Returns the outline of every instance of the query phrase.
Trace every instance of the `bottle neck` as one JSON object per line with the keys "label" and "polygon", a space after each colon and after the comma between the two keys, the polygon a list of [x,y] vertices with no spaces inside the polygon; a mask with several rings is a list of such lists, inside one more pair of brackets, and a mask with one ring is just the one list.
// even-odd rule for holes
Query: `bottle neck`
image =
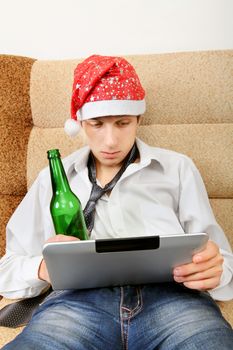
{"label": "bottle neck", "polygon": [[70,191],[70,187],[61,159],[56,157],[57,158],[51,158],[49,159],[49,163],[51,178],[53,193],[67,192]]}

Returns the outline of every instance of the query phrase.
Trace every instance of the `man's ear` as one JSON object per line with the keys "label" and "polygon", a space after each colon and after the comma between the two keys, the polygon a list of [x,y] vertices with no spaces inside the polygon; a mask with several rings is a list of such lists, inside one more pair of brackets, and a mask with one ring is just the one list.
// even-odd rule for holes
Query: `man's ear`
{"label": "man's ear", "polygon": [[138,115],[137,118],[138,125],[140,125],[141,124],[142,116],[140,115]]}

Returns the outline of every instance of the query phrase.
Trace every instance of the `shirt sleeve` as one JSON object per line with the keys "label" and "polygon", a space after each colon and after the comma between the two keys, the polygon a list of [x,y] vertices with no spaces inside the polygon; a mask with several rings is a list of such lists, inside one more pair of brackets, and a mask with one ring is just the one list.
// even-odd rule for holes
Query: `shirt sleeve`
{"label": "shirt sleeve", "polygon": [[214,299],[221,300],[229,300],[233,298],[233,254],[229,243],[223,231],[216,221],[209,201],[207,192],[201,176],[197,168],[189,158],[186,158],[180,169],[180,188],[179,211],[179,218],[181,223],[184,228],[185,233],[193,233],[204,232],[209,235],[209,239],[213,241],[217,244],[224,259],[223,270],[219,286],[209,291],[209,292]]}
{"label": "shirt sleeve", "polygon": [[41,187],[41,176],[39,176],[13,214],[8,223],[6,229],[6,254],[0,259],[0,295],[11,299],[32,297],[40,294],[48,286],[47,282],[43,281],[38,278],[38,269],[42,259],[42,250],[44,242],[54,233],[50,230],[51,226],[45,222],[47,208],[45,204],[45,198],[48,194],[48,190]]}

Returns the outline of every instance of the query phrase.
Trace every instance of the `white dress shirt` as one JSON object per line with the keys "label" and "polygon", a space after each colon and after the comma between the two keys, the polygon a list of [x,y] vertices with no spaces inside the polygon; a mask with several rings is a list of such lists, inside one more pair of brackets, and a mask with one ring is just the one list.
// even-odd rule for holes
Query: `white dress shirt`
{"label": "white dress shirt", "polygon": [[[209,293],[217,300],[227,300],[233,298],[233,257],[230,246],[224,233],[215,220],[201,176],[190,158],[176,152],[148,146],[137,138],[137,144],[140,155],[140,162],[130,164],[109,195],[106,194],[98,200],[96,207],[95,224],[90,238],[123,237],[150,235],[157,234],[161,235],[167,234],[207,232],[210,238],[218,244],[224,257],[223,272],[220,285]],[[8,298],[24,298],[38,295],[49,284],[38,279],[38,270],[42,257],[42,250],[44,242],[55,233],[49,209],[52,193],[50,176],[48,167],[43,169],[18,207],[8,222],[6,230],[6,254],[0,259],[0,294]],[[90,150],[88,145],[62,160],[73,192],[78,196],[84,209],[89,198],[92,186],[88,176],[87,161]]]}

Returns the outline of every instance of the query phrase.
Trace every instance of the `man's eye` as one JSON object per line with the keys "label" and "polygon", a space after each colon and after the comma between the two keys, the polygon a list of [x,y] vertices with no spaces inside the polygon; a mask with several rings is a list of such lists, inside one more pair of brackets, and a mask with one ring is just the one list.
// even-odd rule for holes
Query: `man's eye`
{"label": "man's eye", "polygon": [[103,124],[99,123],[91,123],[91,126],[95,127],[99,127]]}
{"label": "man's eye", "polygon": [[129,122],[128,121],[126,122],[127,121],[123,122],[123,121],[119,123],[120,126],[124,126],[129,125]]}

